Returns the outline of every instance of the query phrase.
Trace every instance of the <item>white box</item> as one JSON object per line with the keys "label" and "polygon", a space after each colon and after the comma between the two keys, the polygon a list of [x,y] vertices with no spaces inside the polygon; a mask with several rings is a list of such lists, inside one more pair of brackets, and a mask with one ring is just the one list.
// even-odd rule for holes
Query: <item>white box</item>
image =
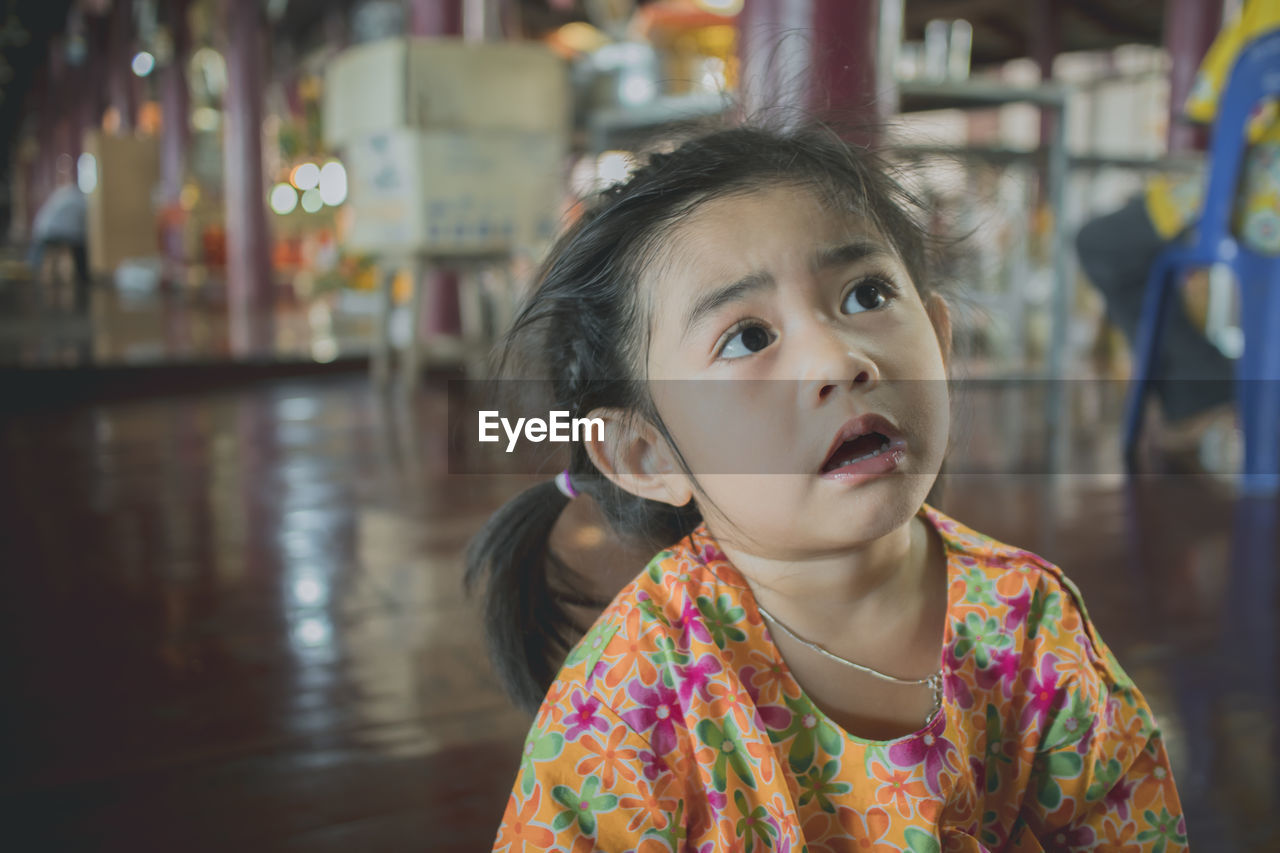
{"label": "white box", "polygon": [[543,45],[530,43],[467,43],[454,39],[395,38],[351,47],[332,61],[325,72],[324,131],[326,145],[340,147],[369,135],[399,128],[411,129],[536,131],[567,135],[572,116],[567,63]]}
{"label": "white box", "polygon": [[96,159],[97,185],[86,197],[88,259],[91,270],[95,275],[110,275],[125,260],[159,255],[158,225],[152,194],[159,179],[159,160],[158,145],[156,139],[112,135],[91,129],[84,136],[83,151]]}
{"label": "white box", "polygon": [[351,217],[343,239],[345,247],[359,252],[474,255],[509,251],[516,247],[537,245],[556,231],[565,155],[565,139],[549,133],[434,131],[399,129],[365,136],[348,144],[344,156],[348,177],[348,205]]}

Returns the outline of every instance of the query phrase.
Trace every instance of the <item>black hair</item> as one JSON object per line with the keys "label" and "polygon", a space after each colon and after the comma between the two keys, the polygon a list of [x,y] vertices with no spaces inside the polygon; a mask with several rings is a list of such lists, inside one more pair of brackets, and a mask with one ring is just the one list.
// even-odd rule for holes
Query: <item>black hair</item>
{"label": "black hair", "polygon": [[[513,324],[498,347],[496,377],[546,379],[552,408],[582,418],[598,407],[613,407],[650,421],[667,440],[685,471],[696,482],[655,408],[644,384],[650,320],[638,283],[644,270],[656,259],[669,230],[705,201],[781,184],[811,187],[833,205],[863,217],[891,244],[920,291],[931,289],[926,260],[926,235],[918,217],[922,205],[893,176],[893,170],[871,150],[848,142],[832,126],[814,123],[784,130],[745,125],[703,133],[667,153],[655,154],[624,183],[609,188],[586,204],[581,216],[554,244]],[[520,707],[535,712],[579,633],[563,605],[608,603],[578,600],[554,591],[551,582],[567,568],[548,549],[549,532],[568,500],[550,480],[522,492],[493,515],[467,548],[465,585],[470,593],[487,574],[484,610],[490,654],[503,687]],[[684,538],[703,518],[694,500],[682,508],[640,498],[621,490],[596,470],[581,442],[570,444],[568,470],[576,489],[591,496],[618,536],[656,552]]]}

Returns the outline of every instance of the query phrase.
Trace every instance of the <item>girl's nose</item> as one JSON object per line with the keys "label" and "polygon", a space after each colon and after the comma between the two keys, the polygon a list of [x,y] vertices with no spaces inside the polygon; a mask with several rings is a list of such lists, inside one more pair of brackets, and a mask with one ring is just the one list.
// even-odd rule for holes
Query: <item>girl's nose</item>
{"label": "girl's nose", "polygon": [[810,399],[816,403],[822,402],[838,389],[869,391],[881,380],[878,366],[873,358],[848,334],[824,324],[820,324],[805,333],[808,339],[804,344],[805,359],[800,376],[809,391]]}

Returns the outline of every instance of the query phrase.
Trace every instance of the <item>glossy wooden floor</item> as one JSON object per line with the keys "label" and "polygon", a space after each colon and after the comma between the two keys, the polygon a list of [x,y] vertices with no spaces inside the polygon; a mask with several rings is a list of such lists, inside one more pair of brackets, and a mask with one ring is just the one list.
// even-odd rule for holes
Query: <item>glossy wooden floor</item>
{"label": "glossy wooden floor", "polygon": [[[528,718],[508,707],[487,669],[475,608],[461,597],[459,551],[489,512],[527,480],[447,475],[443,389],[426,390],[408,404],[388,403],[357,374],[171,398],[74,407],[10,417],[0,428],[0,642],[3,646],[0,765],[5,850],[379,850],[487,851],[515,771]],[[985,532],[1042,553],[1065,567],[1082,588],[1099,629],[1149,697],[1167,734],[1195,850],[1280,850],[1275,537],[1275,505],[1234,502],[1228,493],[1191,476],[1147,477],[1131,485],[1104,465],[1077,474],[956,474],[947,479],[940,507]],[[1002,419],[971,432],[975,449],[1032,426]],[[1107,431],[1081,431],[1074,446],[1107,455],[1115,438]],[[1252,538],[1232,539],[1233,519],[1251,519]]]}

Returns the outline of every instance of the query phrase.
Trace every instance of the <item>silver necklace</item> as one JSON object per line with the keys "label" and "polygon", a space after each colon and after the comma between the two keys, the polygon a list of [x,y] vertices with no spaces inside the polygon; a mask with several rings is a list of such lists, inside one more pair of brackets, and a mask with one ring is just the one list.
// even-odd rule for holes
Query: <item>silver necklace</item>
{"label": "silver necklace", "polygon": [[905,679],[886,674],[867,666],[846,659],[835,654],[816,644],[802,638],[761,605],[757,599],[756,606],[761,614],[780,627],[796,641],[817,652],[835,661],[887,682],[907,686],[930,687],[934,702],[933,707],[925,721],[926,724],[931,721],[941,707],[943,699],[943,673],[941,669],[925,678],[917,679]]}

